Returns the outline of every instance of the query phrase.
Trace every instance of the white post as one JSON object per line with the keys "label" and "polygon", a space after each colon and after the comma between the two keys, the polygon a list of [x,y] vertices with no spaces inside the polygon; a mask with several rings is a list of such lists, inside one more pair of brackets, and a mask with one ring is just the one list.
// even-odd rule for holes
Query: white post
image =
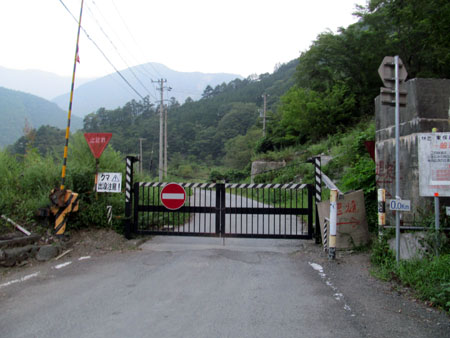
{"label": "white post", "polygon": [[329,244],[328,257],[330,260],[334,260],[336,255],[336,244],[337,222],[337,200],[338,192],[335,188],[330,191],[330,231]]}

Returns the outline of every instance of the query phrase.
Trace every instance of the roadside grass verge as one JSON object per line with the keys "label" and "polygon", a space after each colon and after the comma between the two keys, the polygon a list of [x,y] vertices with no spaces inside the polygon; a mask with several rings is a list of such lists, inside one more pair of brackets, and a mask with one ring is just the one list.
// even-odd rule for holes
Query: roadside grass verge
{"label": "roadside grass verge", "polygon": [[428,255],[421,259],[403,260],[396,264],[395,253],[389,249],[386,238],[380,242],[374,243],[372,248],[371,261],[373,265],[372,274],[376,277],[388,281],[395,281],[403,285],[411,288],[416,296],[430,305],[440,308],[450,314],[450,253],[445,253],[438,256]]}

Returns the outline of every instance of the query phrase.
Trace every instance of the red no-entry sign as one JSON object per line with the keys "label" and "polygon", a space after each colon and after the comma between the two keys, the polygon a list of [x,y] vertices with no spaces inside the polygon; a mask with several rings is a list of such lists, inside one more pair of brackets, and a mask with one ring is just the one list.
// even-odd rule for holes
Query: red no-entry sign
{"label": "red no-entry sign", "polygon": [[180,208],[184,205],[186,198],[186,193],[184,189],[181,185],[174,183],[170,183],[161,190],[160,197],[162,203],[167,209],[172,210],[176,210]]}

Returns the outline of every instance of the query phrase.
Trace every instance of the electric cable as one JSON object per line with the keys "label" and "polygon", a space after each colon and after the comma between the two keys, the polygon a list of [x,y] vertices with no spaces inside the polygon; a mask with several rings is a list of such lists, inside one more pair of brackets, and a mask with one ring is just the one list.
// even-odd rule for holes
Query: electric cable
{"label": "electric cable", "polygon": [[[114,65],[99,46],[97,44],[89,35],[82,25],[81,28],[83,32],[86,36],[89,39],[102,55],[115,71],[130,88],[143,100],[144,100],[144,98],[130,83],[123,75]],[[77,23],[79,22],[78,21],[62,0],[58,0],[75,21]]]}
{"label": "electric cable", "polygon": [[[129,28],[117,7],[114,1],[115,0],[111,0],[112,3],[122,23],[128,32],[134,42],[138,48],[144,58],[145,59],[146,59],[145,55],[141,47],[136,40],[131,32]],[[164,77],[154,66],[150,61],[150,65],[156,73],[157,73],[158,77],[162,78]],[[147,71],[145,67],[146,65],[147,64],[143,64],[145,70]],[[153,73],[152,75],[151,73],[150,77],[154,77]],[[93,2],[95,1],[93,0],[92,0]]]}
{"label": "electric cable", "polygon": [[142,82],[129,65],[121,54],[118,49],[109,36],[104,30],[99,22],[95,17],[93,12],[89,6],[87,6],[87,8],[90,13],[92,17],[103,34],[115,50],[118,55],[125,64],[127,66],[128,70],[132,74],[142,87],[146,90],[149,95],[152,95],[145,85]]}

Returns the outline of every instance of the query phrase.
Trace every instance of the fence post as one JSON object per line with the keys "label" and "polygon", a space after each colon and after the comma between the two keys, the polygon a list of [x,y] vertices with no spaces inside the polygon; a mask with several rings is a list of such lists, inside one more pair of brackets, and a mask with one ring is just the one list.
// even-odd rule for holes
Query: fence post
{"label": "fence post", "polygon": [[220,218],[221,236],[224,237],[225,237],[226,228],[225,230],[226,224],[225,226],[226,220],[225,216],[226,198],[226,186],[225,184],[221,184],[220,201]]}
{"label": "fence post", "polygon": [[134,163],[138,160],[133,156],[126,156],[126,171],[125,194],[125,208],[124,231],[126,239],[131,239],[131,214],[133,202],[132,188],[133,186],[133,169]]}
{"label": "fence post", "polygon": [[132,227],[132,233],[136,233],[138,229],[139,217],[139,208],[138,210],[140,200],[139,195],[140,191],[139,186],[139,182],[134,182],[133,189],[133,193],[134,197],[133,198],[134,202],[133,206],[134,208]]}
{"label": "fence post", "polygon": [[221,215],[222,211],[221,202],[221,195],[222,191],[224,188],[224,184],[218,183],[216,185],[216,195],[215,206],[216,210],[215,217],[216,234],[222,233],[221,232]]}
{"label": "fence post", "polygon": [[337,221],[337,200],[338,192],[335,188],[330,191],[330,231],[329,244],[328,257],[330,260],[334,260],[336,255],[336,243]]}
{"label": "fence post", "polygon": [[[311,206],[314,204],[313,199],[314,194],[315,190],[314,186],[308,184],[307,188],[308,192],[308,235],[312,237],[312,236],[317,234],[317,222],[318,218],[316,216],[316,234],[312,234],[314,233],[313,226],[313,210]],[[316,237],[316,244],[317,242],[317,235]]]}

